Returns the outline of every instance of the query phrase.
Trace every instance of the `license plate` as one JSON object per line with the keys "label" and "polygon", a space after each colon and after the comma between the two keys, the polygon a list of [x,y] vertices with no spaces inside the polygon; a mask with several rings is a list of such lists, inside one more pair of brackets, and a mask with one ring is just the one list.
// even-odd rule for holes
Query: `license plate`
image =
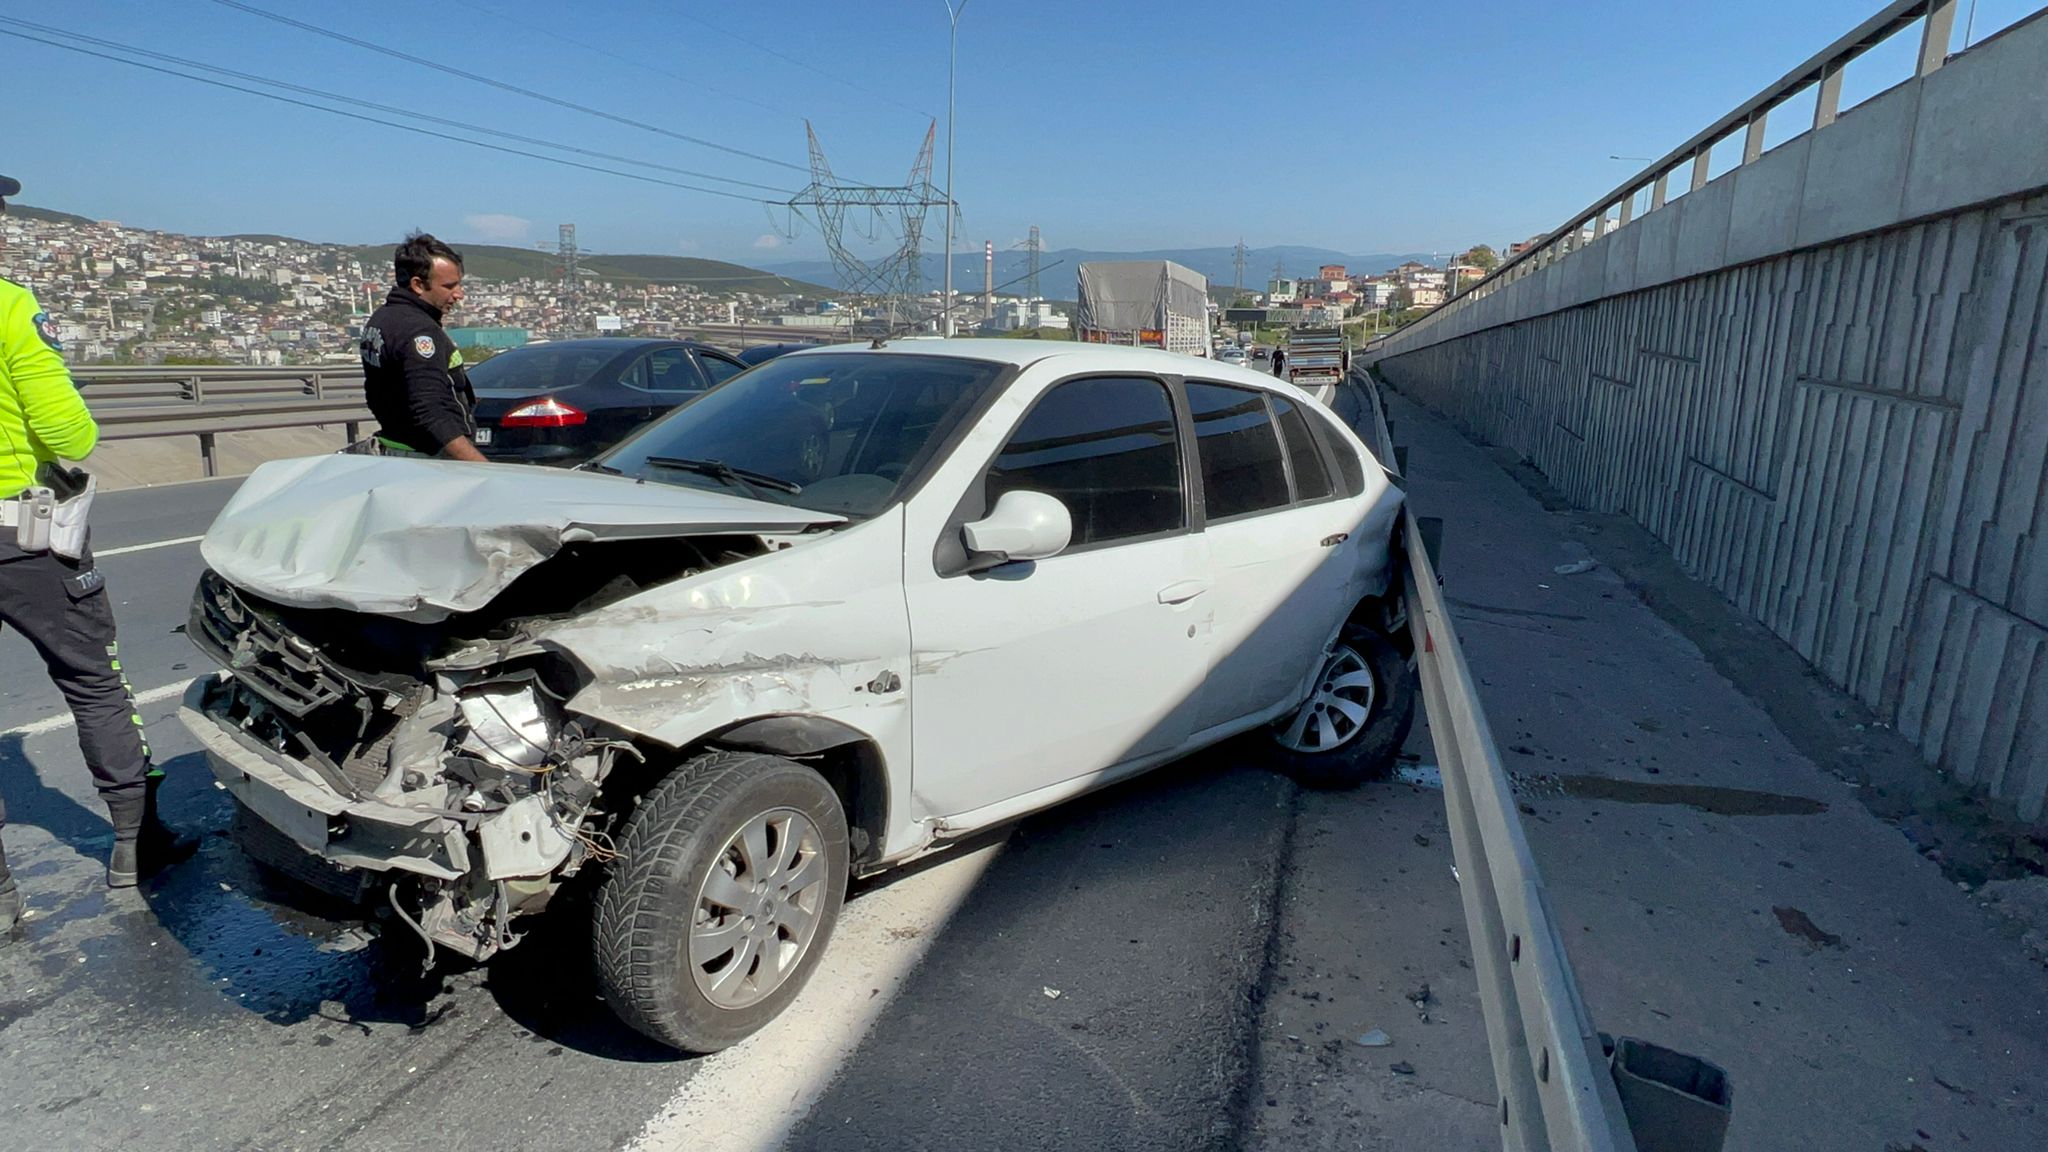
{"label": "license plate", "polygon": [[492,444],[494,435],[493,429],[486,427],[479,427],[472,441],[479,447]]}

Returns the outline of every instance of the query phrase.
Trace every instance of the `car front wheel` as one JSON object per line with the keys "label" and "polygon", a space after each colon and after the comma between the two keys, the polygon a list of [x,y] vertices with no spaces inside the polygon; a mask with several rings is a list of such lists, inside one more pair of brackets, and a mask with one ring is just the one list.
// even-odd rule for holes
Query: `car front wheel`
{"label": "car front wheel", "polygon": [[1268,730],[1280,767],[1306,787],[1345,788],[1389,775],[1414,722],[1415,682],[1413,671],[1389,639],[1376,631],[1347,629],[1325,653],[1308,697],[1295,712],[1274,723]]}
{"label": "car front wheel", "polygon": [[599,981],[606,999],[623,1021],[651,1038],[687,1052],[715,1052],[738,1042],[776,1017],[801,990],[826,947],[844,896],[849,866],[847,825],[837,794],[815,771],[783,758],[753,753],[713,752],[689,761],[643,798],[629,820],[615,861],[599,895],[592,938]]}

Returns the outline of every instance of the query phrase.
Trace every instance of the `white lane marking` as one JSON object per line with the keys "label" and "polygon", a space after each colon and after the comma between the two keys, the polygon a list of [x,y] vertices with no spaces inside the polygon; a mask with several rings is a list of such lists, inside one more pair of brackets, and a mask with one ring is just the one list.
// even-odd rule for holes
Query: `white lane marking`
{"label": "white lane marking", "polygon": [[[76,722],[69,710],[0,732],[0,738],[15,736],[27,737],[51,732],[72,726]],[[147,705],[183,693],[194,680],[189,679],[146,690],[134,696],[137,706]]]}
{"label": "white lane marking", "polygon": [[113,556],[196,543],[204,539],[203,534],[149,543],[134,545],[94,552],[95,560]]}
{"label": "white lane marking", "polygon": [[807,1115],[928,950],[945,923],[955,913],[1001,850],[993,845],[906,878],[847,904],[817,971],[800,996],[772,1024],[735,1047],[702,1059],[670,1103],[645,1127],[628,1152],[677,1152],[684,1149],[718,1148],[723,1152],[767,1152],[780,1148],[791,1130]]}

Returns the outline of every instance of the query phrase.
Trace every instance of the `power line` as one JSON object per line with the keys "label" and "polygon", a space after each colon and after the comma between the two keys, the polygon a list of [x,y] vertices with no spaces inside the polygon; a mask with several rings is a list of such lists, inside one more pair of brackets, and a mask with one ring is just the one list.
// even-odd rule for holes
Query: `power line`
{"label": "power line", "polygon": [[606,48],[600,45],[572,37],[538,23],[522,19],[467,0],[452,0],[458,5],[505,22],[518,25],[554,39],[658,75],[666,76],[697,88],[714,97],[732,100],[795,119],[801,119],[800,114],[786,108],[764,102],[728,89],[709,86],[701,81]]}
{"label": "power line", "polygon": [[0,34],[142,69],[351,119],[499,152],[638,181],[754,203],[775,204],[757,197],[634,173],[523,150],[330,107],[224,81],[196,75],[22,32],[0,28]]}
{"label": "power line", "polygon": [[584,148],[580,146],[532,137],[287,82],[63,29],[7,17],[0,17],[0,24],[6,24],[151,59],[395,115],[614,162],[787,195],[794,194],[786,189]]}
{"label": "power line", "polygon": [[704,28],[843,85],[879,98],[899,108],[925,118],[932,118],[930,113],[914,108],[878,91],[829,72],[761,43],[719,27],[700,17],[685,11],[674,13]]}
{"label": "power line", "polygon": [[447,65],[234,0],[213,0],[217,4],[417,65],[548,103],[685,142],[800,172],[808,172],[805,167],[752,152],[681,133]]}

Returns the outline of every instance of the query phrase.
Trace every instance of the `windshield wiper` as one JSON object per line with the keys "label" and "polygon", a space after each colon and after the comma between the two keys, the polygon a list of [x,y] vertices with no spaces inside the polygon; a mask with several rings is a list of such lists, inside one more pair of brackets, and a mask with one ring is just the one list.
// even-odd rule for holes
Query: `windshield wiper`
{"label": "windshield wiper", "polygon": [[586,470],[609,475],[620,476],[625,475],[623,470],[604,464],[592,461],[577,465],[575,470]]}
{"label": "windshield wiper", "polygon": [[764,488],[792,495],[800,494],[803,490],[801,485],[764,473],[734,467],[719,460],[707,460],[666,456],[649,456],[644,459],[647,464],[692,472],[720,479],[734,481],[751,488]]}

